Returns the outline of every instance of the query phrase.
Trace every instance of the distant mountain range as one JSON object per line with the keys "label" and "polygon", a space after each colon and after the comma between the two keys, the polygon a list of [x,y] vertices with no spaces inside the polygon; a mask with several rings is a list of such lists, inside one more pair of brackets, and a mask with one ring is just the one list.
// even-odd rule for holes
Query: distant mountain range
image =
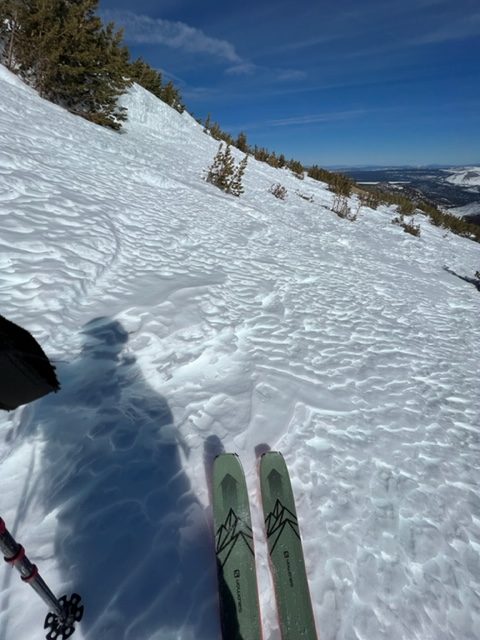
{"label": "distant mountain range", "polygon": [[441,208],[475,223],[480,225],[480,164],[475,166],[449,167],[432,166],[424,167],[383,167],[343,168],[342,172],[350,176],[359,183],[377,184],[397,190],[404,190],[409,197],[421,196],[434,203]]}
{"label": "distant mountain range", "polygon": [[463,187],[467,188],[474,187],[480,187],[480,166],[476,166],[474,167],[466,167],[456,170],[450,175],[446,179],[447,182]]}
{"label": "distant mountain range", "polygon": [[417,169],[421,170],[428,169],[443,169],[450,170],[474,168],[478,169],[480,166],[480,160],[479,162],[471,165],[434,164],[420,165],[329,165],[324,168],[334,171],[342,171],[373,170],[385,170],[408,169]]}

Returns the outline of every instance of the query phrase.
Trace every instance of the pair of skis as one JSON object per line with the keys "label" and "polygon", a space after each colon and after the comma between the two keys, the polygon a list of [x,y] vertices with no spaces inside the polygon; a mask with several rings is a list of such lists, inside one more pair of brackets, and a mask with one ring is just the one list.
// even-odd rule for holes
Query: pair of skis
{"label": "pair of skis", "polygon": [[[234,454],[222,453],[215,460],[213,470],[213,512],[216,537],[216,552],[223,640],[262,640],[262,632],[255,564],[253,536],[247,488],[244,474],[239,458]],[[267,541],[275,590],[282,640],[317,640],[314,620],[293,493],[287,468],[282,455],[277,452],[268,452],[261,457],[259,472]]]}

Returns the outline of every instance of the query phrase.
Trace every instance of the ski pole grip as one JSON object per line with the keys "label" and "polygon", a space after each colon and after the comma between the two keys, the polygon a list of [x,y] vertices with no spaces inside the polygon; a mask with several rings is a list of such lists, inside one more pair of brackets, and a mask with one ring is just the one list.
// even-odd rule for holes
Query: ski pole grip
{"label": "ski pole grip", "polygon": [[4,521],[1,517],[0,520],[0,535],[4,534],[6,531],[6,526]]}

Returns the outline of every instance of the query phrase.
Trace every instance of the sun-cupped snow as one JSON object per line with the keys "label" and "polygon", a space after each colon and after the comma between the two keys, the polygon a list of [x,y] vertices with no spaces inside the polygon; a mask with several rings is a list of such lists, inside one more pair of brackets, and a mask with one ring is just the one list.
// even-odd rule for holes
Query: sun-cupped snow
{"label": "sun-cupped snow", "polygon": [[[47,102],[0,66],[0,313],[31,331],[56,364],[62,391],[0,417],[0,480],[3,518],[56,594],[79,592],[87,612],[75,635],[80,640],[219,640],[220,634],[209,486],[212,457],[221,450],[237,452],[245,468],[252,508],[265,640],[280,639],[258,495],[257,455],[268,448],[282,450],[291,473],[317,625],[321,639],[468,640],[478,636],[480,603],[480,401],[478,385],[480,294],[468,280],[480,267],[480,245],[430,225],[424,217],[416,216],[422,236],[413,237],[391,222],[395,210],[361,208],[354,223],[331,212],[334,195],[321,183],[249,159],[241,198],[227,195],[203,179],[219,145],[187,113],[179,114],[136,85],[121,99],[130,116],[122,134],[100,128]],[[44,603],[5,565],[0,578],[0,639],[33,640],[43,638]],[[268,190],[276,182],[287,188],[287,200],[276,199]],[[355,195],[349,205],[358,211]]]}

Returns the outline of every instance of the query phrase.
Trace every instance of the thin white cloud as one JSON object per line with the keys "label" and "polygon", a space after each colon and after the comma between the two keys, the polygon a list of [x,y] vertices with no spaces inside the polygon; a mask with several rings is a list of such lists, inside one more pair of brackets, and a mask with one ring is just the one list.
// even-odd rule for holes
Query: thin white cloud
{"label": "thin white cloud", "polygon": [[232,66],[225,70],[225,74],[237,76],[248,76],[261,73],[268,76],[269,80],[276,82],[301,80],[307,77],[306,72],[302,70],[292,69],[271,68],[264,66],[260,66],[244,60],[242,63]]}
{"label": "thin white cloud", "polygon": [[411,40],[411,44],[417,45],[430,44],[436,44],[453,40],[462,40],[480,35],[480,12],[472,15],[464,16],[460,19],[451,21],[448,25],[431,31]]}
{"label": "thin white cloud", "polygon": [[341,39],[344,35],[344,31],[340,31],[334,34],[324,35],[317,37],[293,42],[283,43],[269,48],[263,52],[263,55],[270,55],[289,52],[292,52],[307,48],[314,47],[318,45],[329,44],[333,41]]}
{"label": "thin white cloud", "polygon": [[226,75],[234,75],[238,76],[243,75],[251,75],[257,70],[257,66],[255,64],[247,62],[242,62],[235,65],[225,70]]}
{"label": "thin white cloud", "polygon": [[198,86],[200,87],[187,87],[182,90],[182,96],[188,99],[200,101],[207,100],[211,103],[212,99],[219,95],[221,93],[218,88],[206,87]]}
{"label": "thin white cloud", "polygon": [[146,44],[160,44],[190,53],[203,53],[237,64],[243,64],[243,60],[237,53],[234,46],[230,42],[208,36],[202,31],[184,23],[152,18],[144,15],[138,15],[130,11],[107,10],[100,13],[106,22],[113,21],[117,24],[124,27],[126,40],[131,43]]}
{"label": "thin white cloud", "polygon": [[281,119],[272,120],[268,121],[267,125],[275,126],[308,125],[318,123],[337,121],[346,120],[358,117],[365,114],[367,110],[349,110],[347,111],[342,111],[304,115]]}
{"label": "thin white cloud", "polygon": [[279,81],[283,81],[300,80],[307,78],[307,74],[304,70],[286,69],[276,69],[276,75],[275,80]]}

